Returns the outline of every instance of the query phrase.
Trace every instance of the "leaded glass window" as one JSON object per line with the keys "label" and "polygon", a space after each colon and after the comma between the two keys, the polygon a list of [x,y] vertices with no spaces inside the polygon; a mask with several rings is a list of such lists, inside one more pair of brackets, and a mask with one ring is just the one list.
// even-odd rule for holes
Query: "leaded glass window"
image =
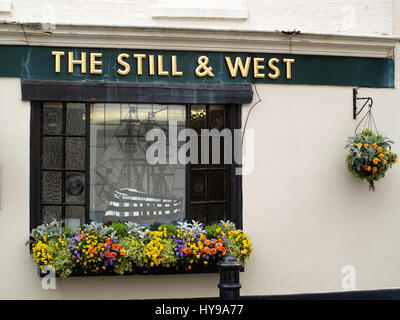
{"label": "leaded glass window", "polygon": [[[205,153],[201,148],[202,129],[216,129],[233,128],[239,116],[237,106],[215,105],[184,105],[117,103],[92,103],[42,102],[32,104],[33,137],[32,152],[32,178],[38,188],[31,191],[33,216],[32,226],[55,219],[64,219],[66,225],[73,229],[80,224],[96,221],[106,223],[114,221],[130,221],[146,225],[190,219],[210,223],[225,219],[235,220],[235,212],[239,209],[234,206],[233,202],[240,203],[241,193],[231,164],[225,164],[222,158],[220,163],[212,163],[211,141],[209,152],[209,163],[201,163]],[[166,136],[168,158],[171,121],[177,124],[177,133],[186,128],[192,128],[198,135],[198,163],[190,164],[175,163],[149,164],[146,158],[146,151],[153,142],[146,140],[147,133],[153,129],[160,129]],[[178,150],[186,141],[177,141]],[[224,140],[221,140],[220,149],[224,149]],[[242,221],[235,221],[239,226]]]}

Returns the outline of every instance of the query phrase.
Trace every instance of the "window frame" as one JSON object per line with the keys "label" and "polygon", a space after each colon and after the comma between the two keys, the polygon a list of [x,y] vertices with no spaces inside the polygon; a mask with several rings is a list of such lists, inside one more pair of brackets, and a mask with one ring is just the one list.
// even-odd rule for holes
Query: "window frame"
{"label": "window frame", "polygon": [[[66,103],[86,103],[86,125],[85,168],[86,172],[85,205],[85,223],[89,223],[90,215],[90,168],[90,121],[88,117],[90,113],[90,103],[142,103],[177,104],[186,106],[186,127],[190,127],[190,105],[197,104],[224,104],[229,111],[230,129],[241,129],[241,104],[250,102],[252,97],[251,85],[203,85],[187,84],[183,85],[137,84],[108,84],[78,83],[62,83],[54,81],[22,81],[22,98],[31,102],[30,149],[30,229],[40,224],[42,208],[41,172],[42,138],[42,114],[41,110],[43,102],[63,102],[64,109]],[[234,163],[228,168],[227,183],[230,187],[227,191],[227,199],[230,209],[229,219],[235,223],[238,229],[242,229],[242,176],[234,174],[239,165]],[[190,165],[186,165],[185,199],[186,219],[191,220],[190,203]],[[129,94],[126,88],[132,88],[134,92]]]}

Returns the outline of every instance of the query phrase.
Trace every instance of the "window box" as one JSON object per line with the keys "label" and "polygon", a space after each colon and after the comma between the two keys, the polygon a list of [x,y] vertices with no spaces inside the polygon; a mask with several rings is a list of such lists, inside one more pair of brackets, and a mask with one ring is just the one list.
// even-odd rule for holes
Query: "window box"
{"label": "window box", "polygon": [[201,223],[194,221],[192,223],[180,222],[175,225],[167,224],[145,230],[137,224],[125,223],[114,223],[108,226],[98,223],[93,223],[81,226],[77,232],[70,231],[64,227],[61,221],[42,225],[32,230],[31,235],[32,243],[31,248],[34,259],[40,269],[46,271],[52,266],[57,275],[64,277],[73,276],[98,276],[148,274],[218,273],[217,263],[227,254],[233,255],[244,264],[246,259],[250,257],[252,250],[252,245],[247,235],[242,230],[237,230],[234,224],[228,221],[203,227]]}

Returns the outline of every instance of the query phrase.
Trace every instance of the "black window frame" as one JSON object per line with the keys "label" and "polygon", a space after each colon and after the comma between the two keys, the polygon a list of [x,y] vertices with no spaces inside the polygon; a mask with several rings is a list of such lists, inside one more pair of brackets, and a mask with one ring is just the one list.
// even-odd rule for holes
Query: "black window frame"
{"label": "black window frame", "polygon": [[[86,143],[85,168],[86,172],[85,205],[85,222],[89,223],[90,203],[90,157],[90,134],[89,125],[90,103],[149,103],[185,105],[187,113],[186,119],[190,122],[190,105],[197,104],[224,104],[229,110],[229,119],[230,129],[241,129],[241,104],[250,102],[252,98],[251,85],[191,84],[168,85],[162,84],[128,84],[67,82],[47,81],[22,81],[22,99],[31,102],[30,168],[30,228],[36,227],[40,222],[42,211],[41,180],[41,169],[42,114],[41,110],[43,102],[62,102],[65,110],[65,103],[86,103]],[[234,163],[229,166],[227,177],[228,191],[226,196],[230,213],[227,217],[241,230],[243,226],[242,207],[242,176],[234,174],[239,165]],[[186,165],[186,219],[191,220],[190,205],[190,165]]]}

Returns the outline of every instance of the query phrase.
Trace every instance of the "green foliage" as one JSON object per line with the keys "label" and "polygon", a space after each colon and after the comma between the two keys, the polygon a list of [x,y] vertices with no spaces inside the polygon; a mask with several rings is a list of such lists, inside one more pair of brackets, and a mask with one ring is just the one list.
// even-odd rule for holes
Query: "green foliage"
{"label": "green foliage", "polygon": [[207,232],[207,238],[210,239],[217,238],[219,236],[219,232],[216,230],[220,228],[220,225],[216,224],[212,224],[205,227],[205,229]]}
{"label": "green foliage", "polygon": [[71,259],[70,254],[70,250],[66,247],[60,245],[59,239],[53,239],[49,241],[49,249],[52,254],[53,258],[51,265],[60,276],[64,278],[68,277],[71,274],[74,267],[74,264]]}
{"label": "green foliage", "polygon": [[67,235],[71,232],[73,232],[73,230],[67,227],[64,227],[63,230],[63,234],[67,236],[69,236]]}
{"label": "green foliage", "polygon": [[169,224],[162,224],[158,227],[162,230],[166,229],[167,238],[168,237],[169,237],[173,235],[177,235],[177,227],[175,225]]}
{"label": "green foliage", "polygon": [[345,146],[349,151],[346,158],[346,164],[349,172],[357,178],[370,183],[370,187],[374,190],[373,182],[378,180],[384,177],[387,171],[397,160],[397,155],[391,151],[391,144],[394,143],[390,139],[379,134],[375,134],[369,130],[364,130],[363,132],[355,134],[354,136],[348,138],[346,146]]}
{"label": "green foliage", "polygon": [[116,231],[115,236],[119,239],[121,239],[129,236],[126,226],[124,223],[117,222],[113,222],[110,226],[112,228]]}
{"label": "green foliage", "polygon": [[163,266],[168,268],[175,265],[177,262],[177,258],[175,254],[174,249],[176,245],[173,240],[169,239],[164,239],[163,238],[162,243],[164,246],[162,253],[162,262]]}
{"label": "green foliage", "polygon": [[120,268],[119,266],[119,271],[132,271],[132,264],[133,264],[139,267],[144,267],[144,243],[140,240],[132,237],[130,238],[125,238],[121,240],[122,246],[126,252],[126,254],[122,261]]}

